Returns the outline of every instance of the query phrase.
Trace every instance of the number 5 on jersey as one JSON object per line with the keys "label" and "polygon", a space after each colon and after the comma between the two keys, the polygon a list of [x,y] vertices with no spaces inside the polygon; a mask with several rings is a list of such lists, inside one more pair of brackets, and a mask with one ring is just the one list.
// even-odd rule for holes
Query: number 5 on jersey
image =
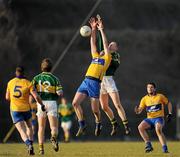
{"label": "number 5 on jersey", "polygon": [[16,98],[20,98],[22,95],[22,94],[21,90],[22,86],[15,86],[14,88],[14,92],[13,96]]}

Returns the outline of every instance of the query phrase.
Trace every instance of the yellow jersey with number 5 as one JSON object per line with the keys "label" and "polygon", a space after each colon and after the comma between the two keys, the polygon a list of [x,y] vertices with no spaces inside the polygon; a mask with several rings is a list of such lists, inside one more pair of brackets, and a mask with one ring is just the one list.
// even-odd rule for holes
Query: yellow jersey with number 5
{"label": "yellow jersey with number 5", "polygon": [[16,78],[18,77],[14,78],[8,82],[7,89],[8,94],[9,92],[10,98],[10,107],[11,111],[15,111],[22,112],[28,111],[30,110],[29,97],[30,93],[33,89],[33,86],[31,82],[25,78]]}

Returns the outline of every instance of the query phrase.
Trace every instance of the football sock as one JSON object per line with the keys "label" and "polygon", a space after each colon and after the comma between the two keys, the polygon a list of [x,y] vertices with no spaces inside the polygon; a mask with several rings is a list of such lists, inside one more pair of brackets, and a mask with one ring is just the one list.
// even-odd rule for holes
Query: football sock
{"label": "football sock", "polygon": [[56,134],[52,134],[51,137],[56,139],[57,137],[57,135]]}
{"label": "football sock", "polygon": [[110,120],[112,125],[116,124],[117,122],[118,121],[114,118]]}
{"label": "football sock", "polygon": [[65,133],[65,141],[69,141],[69,134],[67,133]]}
{"label": "football sock", "polygon": [[27,146],[31,145],[31,142],[28,138],[25,142],[25,143]]}
{"label": "football sock", "polygon": [[164,145],[162,146],[163,152],[166,152],[168,149],[167,145]]}
{"label": "football sock", "polygon": [[39,144],[39,150],[44,150],[44,145],[43,144]]}
{"label": "football sock", "polygon": [[128,120],[124,120],[123,123],[124,127],[127,128],[128,126]]}
{"label": "football sock", "polygon": [[80,128],[84,128],[85,126],[85,120],[80,120],[79,122],[78,120],[79,126]]}
{"label": "football sock", "polygon": [[32,146],[33,144],[33,140],[30,140],[31,144]]}

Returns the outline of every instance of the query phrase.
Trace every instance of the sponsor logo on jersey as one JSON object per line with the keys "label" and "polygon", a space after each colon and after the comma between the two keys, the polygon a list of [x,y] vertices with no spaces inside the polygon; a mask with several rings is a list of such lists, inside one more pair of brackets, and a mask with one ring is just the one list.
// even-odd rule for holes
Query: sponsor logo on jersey
{"label": "sponsor logo on jersey", "polygon": [[91,63],[94,64],[104,65],[105,64],[105,60],[100,58],[93,58]]}
{"label": "sponsor logo on jersey", "polygon": [[162,105],[161,104],[158,104],[154,105],[146,107],[146,111],[149,113],[152,112],[156,112],[162,110]]}

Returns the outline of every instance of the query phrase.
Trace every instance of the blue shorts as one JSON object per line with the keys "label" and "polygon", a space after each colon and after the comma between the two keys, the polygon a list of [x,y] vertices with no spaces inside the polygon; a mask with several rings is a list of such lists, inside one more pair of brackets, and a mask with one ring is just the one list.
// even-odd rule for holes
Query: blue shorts
{"label": "blue shorts", "polygon": [[31,112],[31,111],[24,112],[12,111],[11,112],[11,116],[14,124],[21,121],[26,121],[30,119],[32,117]]}
{"label": "blue shorts", "polygon": [[31,121],[33,126],[36,126],[37,122],[37,121],[38,120],[34,119]]}
{"label": "blue shorts", "polygon": [[143,120],[151,126],[150,130],[151,129],[155,128],[156,123],[160,123],[163,127],[164,125],[164,118],[163,117],[160,117],[156,118],[147,118]]}
{"label": "blue shorts", "polygon": [[95,98],[99,98],[100,92],[100,81],[89,78],[85,78],[83,82],[81,84],[77,91],[78,92],[83,93],[90,97]]}

